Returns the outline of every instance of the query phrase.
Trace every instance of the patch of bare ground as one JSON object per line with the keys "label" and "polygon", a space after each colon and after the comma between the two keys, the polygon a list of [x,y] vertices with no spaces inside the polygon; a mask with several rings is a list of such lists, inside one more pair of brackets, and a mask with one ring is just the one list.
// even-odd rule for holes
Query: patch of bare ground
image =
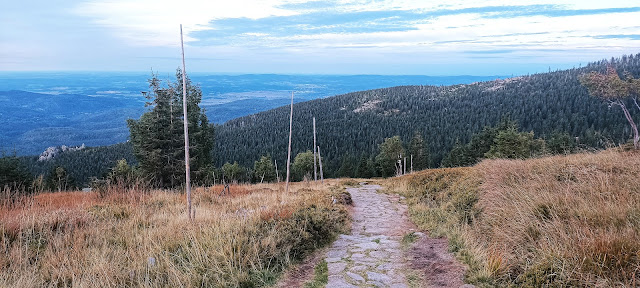
{"label": "patch of bare ground", "polygon": [[291,267],[286,271],[284,273],[278,282],[274,287],[277,288],[303,287],[304,284],[312,280],[314,276],[314,269],[324,258],[326,252],[328,248],[323,248],[325,249],[320,249],[314,252],[303,260],[303,261]]}
{"label": "patch of bare ground", "polygon": [[[432,238],[425,236],[416,241],[407,251],[409,263],[409,267],[418,273],[423,278],[424,284],[419,287],[460,287],[464,285],[463,276],[466,270],[465,266],[458,262],[452,254],[448,250],[448,240],[443,238]],[[465,287],[474,287],[470,285]]]}

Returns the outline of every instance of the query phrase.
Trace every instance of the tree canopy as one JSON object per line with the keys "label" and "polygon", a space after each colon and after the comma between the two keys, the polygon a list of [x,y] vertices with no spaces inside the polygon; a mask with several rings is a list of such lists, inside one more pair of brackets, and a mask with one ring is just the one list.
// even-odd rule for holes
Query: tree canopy
{"label": "tree canopy", "polygon": [[[139,120],[128,119],[128,123],[133,152],[137,159],[143,173],[150,178],[157,185],[161,187],[175,187],[183,184],[185,180],[184,153],[184,144],[182,96],[182,72],[178,68],[175,82],[170,82],[164,87],[155,74],[149,81],[150,91],[146,95],[147,99],[151,101],[146,104],[152,108],[142,115]],[[187,76],[186,86],[187,90],[187,118],[189,131],[190,155],[191,172],[195,181],[204,178],[212,165],[213,133],[213,126],[209,122],[204,112],[198,106],[202,99],[202,93],[198,85],[193,85]]]}

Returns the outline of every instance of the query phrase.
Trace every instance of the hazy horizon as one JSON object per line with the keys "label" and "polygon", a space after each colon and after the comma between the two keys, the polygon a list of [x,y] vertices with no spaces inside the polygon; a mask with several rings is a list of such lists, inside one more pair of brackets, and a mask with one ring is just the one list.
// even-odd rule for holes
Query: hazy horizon
{"label": "hazy horizon", "polygon": [[199,0],[159,3],[149,0],[99,0],[54,2],[38,0],[27,3],[14,1],[6,3],[0,13],[0,18],[5,25],[0,30],[0,71],[143,71],[152,69],[166,73],[181,65],[179,24],[184,24],[185,53],[188,73],[322,75],[523,75],[570,68],[615,55],[639,53],[640,35],[635,19],[640,18],[640,5],[632,1],[614,0],[610,1],[532,0],[517,2],[490,0],[417,1],[399,0],[374,1],[370,0],[244,0],[224,3]]}

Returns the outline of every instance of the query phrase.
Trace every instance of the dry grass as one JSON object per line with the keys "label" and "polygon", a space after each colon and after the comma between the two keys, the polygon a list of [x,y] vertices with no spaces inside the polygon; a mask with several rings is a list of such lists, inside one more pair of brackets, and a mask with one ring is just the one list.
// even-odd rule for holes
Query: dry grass
{"label": "dry grass", "polygon": [[451,249],[470,266],[467,280],[483,285],[532,287],[551,286],[634,287],[640,286],[640,216],[640,152],[609,150],[595,154],[580,154],[528,160],[488,160],[470,168],[429,170],[389,181],[388,186],[408,196],[412,217],[423,228],[428,229],[437,235],[449,237]]}
{"label": "dry grass", "polygon": [[331,194],[341,190],[335,182],[322,185],[294,183],[288,196],[283,192],[284,186],[275,184],[231,186],[230,195],[218,196],[223,187],[197,188],[193,193],[193,201],[196,212],[196,221],[190,222],[186,218],[184,195],[166,191],[153,191],[145,195],[130,192],[100,198],[94,193],[70,192],[43,194],[22,201],[23,207],[0,207],[0,248],[3,254],[0,258],[0,287],[125,287],[132,286],[155,287],[244,287],[264,286],[273,283],[284,267],[301,258],[314,249],[330,242],[337,232],[347,228],[347,212],[341,205],[331,205]]}

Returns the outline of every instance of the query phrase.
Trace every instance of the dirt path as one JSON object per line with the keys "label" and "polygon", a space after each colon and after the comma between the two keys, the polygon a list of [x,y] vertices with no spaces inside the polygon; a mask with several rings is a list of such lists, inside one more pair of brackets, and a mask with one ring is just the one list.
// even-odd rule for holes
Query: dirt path
{"label": "dirt path", "polygon": [[459,287],[463,284],[462,279],[463,267],[447,252],[446,239],[432,239],[419,232],[414,232],[419,238],[416,243],[407,249],[402,248],[402,237],[408,233],[416,231],[416,227],[409,219],[407,215],[407,206],[399,201],[401,197],[377,192],[381,187],[377,185],[363,185],[359,188],[346,188],[352,197],[354,204],[352,230],[350,235],[340,235],[326,253],[326,260],[328,264],[329,276],[327,287],[409,287],[404,273],[410,269],[418,273],[420,279],[414,279],[414,286],[425,287]]}

